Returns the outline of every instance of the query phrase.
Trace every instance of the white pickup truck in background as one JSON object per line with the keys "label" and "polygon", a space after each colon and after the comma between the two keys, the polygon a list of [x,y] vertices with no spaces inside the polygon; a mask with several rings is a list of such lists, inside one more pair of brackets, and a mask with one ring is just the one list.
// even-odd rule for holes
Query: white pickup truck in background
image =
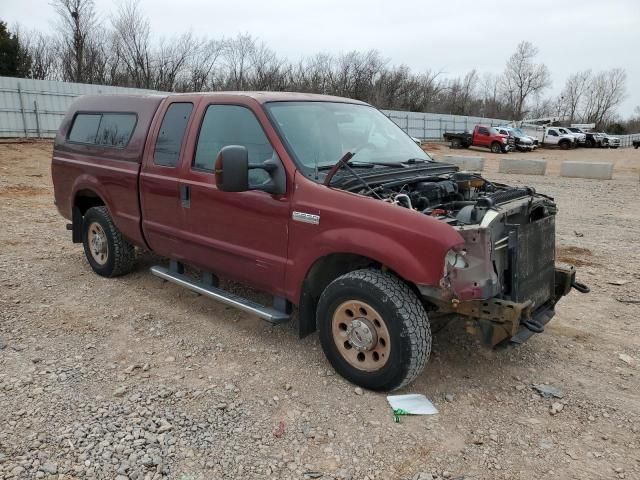
{"label": "white pickup truck in background", "polygon": [[552,127],[557,129],[561,134],[570,136],[575,137],[576,141],[580,146],[584,146],[586,142],[586,134],[580,132],[576,132],[571,129],[567,127]]}
{"label": "white pickup truck in background", "polygon": [[538,140],[540,146],[547,147],[557,146],[563,149],[569,149],[578,145],[578,137],[573,135],[568,135],[560,132],[558,127],[548,127],[533,125],[523,125],[519,128],[527,135]]}

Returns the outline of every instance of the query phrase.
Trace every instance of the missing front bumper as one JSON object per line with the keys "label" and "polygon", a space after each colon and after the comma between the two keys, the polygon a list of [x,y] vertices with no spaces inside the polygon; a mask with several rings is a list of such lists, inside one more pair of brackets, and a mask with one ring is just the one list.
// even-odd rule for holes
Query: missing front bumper
{"label": "missing front bumper", "polygon": [[466,327],[468,331],[477,335],[485,345],[494,346],[507,341],[514,344],[519,344],[523,343],[536,333],[543,333],[545,325],[555,316],[554,305],[574,288],[583,293],[589,292],[589,288],[575,280],[575,270],[574,266],[556,265],[555,271],[553,296],[539,306],[535,306],[531,299],[524,302],[513,302],[508,300],[497,298],[482,300],[459,301],[455,299],[448,301],[440,299],[428,298],[430,302],[436,305],[439,314],[452,314],[461,316],[466,319]]}

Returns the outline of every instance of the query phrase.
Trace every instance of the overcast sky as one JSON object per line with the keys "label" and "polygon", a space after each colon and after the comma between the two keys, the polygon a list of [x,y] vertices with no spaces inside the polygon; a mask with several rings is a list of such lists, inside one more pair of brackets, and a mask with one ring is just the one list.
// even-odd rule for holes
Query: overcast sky
{"label": "overcast sky", "polygon": [[[377,49],[393,64],[406,64],[416,71],[431,69],[453,75],[462,75],[474,67],[480,72],[501,73],[506,60],[520,40],[529,40],[539,48],[539,59],[550,68],[553,83],[552,92],[557,94],[570,72],[587,69],[625,68],[628,75],[628,96],[618,113],[626,117],[640,104],[640,0],[567,0],[507,1],[475,0],[468,1],[384,0],[240,0],[236,1],[178,0],[140,0],[141,9],[150,19],[153,35],[167,37],[190,30],[197,34],[217,38],[233,36],[239,33],[248,33],[261,39],[280,55],[292,60],[321,51],[335,53],[351,50]],[[0,17],[10,25],[51,31],[54,27],[54,11],[47,0],[0,0]],[[97,10],[106,23],[115,7],[114,1],[95,0]]]}

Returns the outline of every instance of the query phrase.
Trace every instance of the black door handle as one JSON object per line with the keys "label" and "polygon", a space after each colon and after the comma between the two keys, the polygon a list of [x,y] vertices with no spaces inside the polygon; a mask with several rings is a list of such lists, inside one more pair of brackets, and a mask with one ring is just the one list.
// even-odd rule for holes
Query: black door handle
{"label": "black door handle", "polygon": [[191,198],[190,191],[190,187],[189,185],[181,184],[180,187],[180,196],[181,204],[183,208],[190,208],[190,202]]}

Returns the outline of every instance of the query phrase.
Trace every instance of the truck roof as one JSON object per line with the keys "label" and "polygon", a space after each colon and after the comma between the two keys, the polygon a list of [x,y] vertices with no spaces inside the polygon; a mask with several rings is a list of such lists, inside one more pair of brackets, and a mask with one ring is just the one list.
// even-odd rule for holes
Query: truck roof
{"label": "truck roof", "polygon": [[369,105],[364,102],[335,96],[306,93],[284,92],[261,92],[257,91],[241,92],[227,92],[169,93],[114,94],[90,95],[78,97],[69,108],[59,128],[55,143],[54,150],[57,154],[63,151],[77,153],[82,152],[86,154],[93,153],[100,156],[103,149],[101,145],[80,144],[68,140],[69,132],[77,115],[82,114],[90,115],[94,113],[104,114],[123,113],[136,115],[135,125],[127,144],[123,148],[113,149],[110,154],[111,157],[140,163],[148,133],[153,119],[162,101],[166,99],[178,99],[182,97],[188,97],[192,102],[195,97],[203,98],[211,102],[251,103],[253,101],[263,104],[269,102],[304,101],[348,103],[362,105]]}
{"label": "truck roof", "polygon": [[364,102],[343,97],[328,95],[308,93],[290,92],[246,91],[225,91],[223,92],[172,93],[136,94],[119,94],[89,95],[80,97],[73,106],[74,111],[82,110],[114,108],[114,101],[120,104],[119,99],[125,100],[129,110],[137,110],[146,106],[154,110],[163,99],[168,97],[195,96],[221,100],[233,100],[239,97],[250,98],[262,104],[270,102],[283,101],[306,101],[329,102],[350,103],[364,105],[369,105]]}
{"label": "truck roof", "polygon": [[177,94],[170,94],[170,96],[191,95],[222,99],[232,97],[248,97],[262,104],[270,102],[281,101],[319,101],[330,102],[351,103],[355,104],[368,105],[367,103],[357,100],[336,96],[310,93],[292,92],[251,91],[225,91],[223,92],[205,92]]}

